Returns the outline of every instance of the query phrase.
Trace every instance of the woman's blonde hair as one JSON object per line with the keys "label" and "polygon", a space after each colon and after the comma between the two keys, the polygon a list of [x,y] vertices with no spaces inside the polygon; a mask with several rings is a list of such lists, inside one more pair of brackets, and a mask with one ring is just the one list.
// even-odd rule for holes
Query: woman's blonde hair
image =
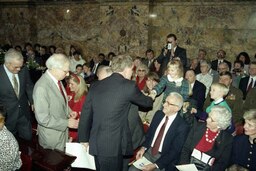
{"label": "woman's blonde hair", "polygon": [[256,124],[256,109],[251,109],[247,111],[246,111],[243,116],[244,119],[247,120],[251,120],[255,122]]}
{"label": "woman's blonde hair", "polygon": [[79,101],[77,100],[81,99],[81,97],[87,94],[88,90],[88,89],[84,80],[82,77],[75,74],[71,74],[69,80],[71,80],[77,84],[78,88],[78,92],[76,92],[74,99],[75,101]]}
{"label": "woman's blonde hair", "polygon": [[176,59],[174,59],[170,61],[167,66],[167,73],[169,69],[173,68],[177,69],[179,78],[182,77],[183,77],[184,73],[183,68],[183,66],[180,60]]}

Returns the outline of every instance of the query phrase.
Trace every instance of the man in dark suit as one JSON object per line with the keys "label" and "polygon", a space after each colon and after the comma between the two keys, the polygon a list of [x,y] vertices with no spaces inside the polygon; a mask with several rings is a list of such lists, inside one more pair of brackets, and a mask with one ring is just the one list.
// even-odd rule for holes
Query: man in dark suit
{"label": "man in dark suit", "polygon": [[125,55],[115,56],[112,62],[111,67],[113,74],[106,78],[91,85],[90,89],[87,96],[85,104],[83,106],[78,129],[79,141],[84,144],[86,148],[90,145],[89,153],[95,157],[96,169],[100,171],[118,171],[122,170],[123,155],[132,155],[133,153],[131,133],[128,124],[128,114],[132,104],[136,104],[145,107],[152,107],[153,101],[151,98],[144,95],[140,91],[134,81],[128,80],[131,79],[133,69],[133,62],[131,57]]}
{"label": "man in dark suit", "polygon": [[[142,145],[142,148],[138,152],[136,156],[136,160],[143,156],[153,163],[144,166],[143,170],[160,170],[165,169],[165,171],[176,171],[175,165],[177,164],[181,150],[186,139],[189,129],[188,124],[184,121],[179,112],[183,104],[183,99],[181,95],[173,91],[166,99],[165,103],[163,105],[163,109],[156,112],[151,123],[148,131],[146,135],[146,139]],[[137,171],[138,169],[131,165],[129,171]],[[162,133],[162,137],[160,140],[159,138]]]}
{"label": "man in dark suit", "polygon": [[226,53],[225,51],[221,49],[221,51],[220,49],[217,53],[217,59],[212,61],[211,64],[211,68],[216,71],[218,70],[218,65],[223,62],[227,63],[229,67],[229,71],[231,68],[231,62],[230,62],[226,60],[225,61]]}
{"label": "man in dark suit", "polygon": [[177,45],[177,38],[175,34],[169,34],[167,37],[167,43],[166,47],[163,48],[161,53],[157,58],[157,62],[161,64],[160,68],[160,72],[161,76],[165,74],[164,73],[167,67],[167,65],[170,60],[174,58],[179,58],[182,63],[184,68],[186,67],[187,61],[186,49],[182,48]]}
{"label": "man in dark suit", "polygon": [[202,111],[205,99],[206,88],[204,84],[196,80],[195,70],[190,69],[188,70],[187,70],[185,74],[185,78],[187,79],[190,84],[190,86],[192,89],[192,93],[189,98],[193,104],[194,101],[197,111],[198,110]]}
{"label": "man in dark suit", "polygon": [[29,105],[32,106],[33,104],[32,96],[33,86],[34,86],[30,78],[29,73],[26,67],[23,67],[23,58],[22,54],[14,49],[9,49],[5,55],[5,63],[0,66],[0,103],[4,105],[7,109],[6,118],[6,126],[8,130],[14,134],[14,135],[26,140],[31,140],[32,136],[31,118],[30,113]]}
{"label": "man in dark suit", "polygon": [[150,71],[154,71],[154,60],[155,56],[154,55],[154,51],[152,49],[148,49],[145,53],[146,56],[147,57],[142,59],[142,63],[143,63],[148,67]]}
{"label": "man in dark suit", "polygon": [[254,86],[255,88],[256,82],[256,61],[254,61],[250,63],[249,68],[249,76],[242,78],[241,79],[239,84],[239,88],[243,93],[243,100],[245,100],[248,93]]}

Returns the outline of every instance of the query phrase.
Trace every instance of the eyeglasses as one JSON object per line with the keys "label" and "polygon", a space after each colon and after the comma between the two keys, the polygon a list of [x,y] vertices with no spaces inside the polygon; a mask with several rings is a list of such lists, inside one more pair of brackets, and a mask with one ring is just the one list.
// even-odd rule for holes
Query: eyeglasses
{"label": "eyeglasses", "polygon": [[168,104],[166,105],[173,106],[179,107],[179,105],[171,103],[167,101],[164,102]]}
{"label": "eyeglasses", "polygon": [[138,72],[145,72],[145,70],[143,70],[139,69]]}

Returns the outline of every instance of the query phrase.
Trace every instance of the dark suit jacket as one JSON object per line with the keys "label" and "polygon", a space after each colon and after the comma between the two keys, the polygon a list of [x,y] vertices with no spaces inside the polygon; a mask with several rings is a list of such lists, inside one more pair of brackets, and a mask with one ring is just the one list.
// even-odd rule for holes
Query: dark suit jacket
{"label": "dark suit jacket", "polygon": [[203,108],[204,103],[205,99],[205,95],[206,89],[205,85],[200,82],[196,80],[193,87],[192,91],[193,93],[191,97],[190,95],[190,98],[196,101],[196,105],[198,110],[202,110]]}
{"label": "dark suit jacket", "polygon": [[[216,71],[218,70],[218,59],[214,60],[211,62],[211,68]],[[231,70],[231,66],[232,66],[231,62],[228,61],[224,59],[223,62],[227,63],[229,67],[229,70]]]}
{"label": "dark suit jacket", "polygon": [[251,89],[246,98],[243,106],[243,114],[246,110],[247,111],[251,109],[255,108],[256,104],[256,97],[255,99],[256,95],[256,87],[255,87]]}
{"label": "dark suit jacket", "polygon": [[[243,100],[245,100],[247,95],[247,87],[249,80],[250,76],[246,76],[248,77],[241,78],[239,85],[239,89],[243,92]],[[254,88],[256,85],[256,84],[254,84]]]}
{"label": "dark suit jacket", "polygon": [[[176,117],[171,125],[168,130],[165,137],[163,144],[161,155],[161,157],[155,162],[158,166],[161,169],[165,168],[165,171],[176,171],[175,165],[177,164],[181,150],[186,139],[189,128],[188,124],[183,120],[179,113],[178,113]],[[165,115],[160,109],[156,114],[155,114],[151,123],[148,131],[146,135],[146,139],[144,143],[143,142],[143,147],[144,147],[148,149],[150,148],[155,134],[155,132],[161,121]]]}
{"label": "dark suit jacket", "polygon": [[19,80],[19,97],[18,99],[14,91],[12,84],[9,79],[6,72],[5,73],[4,67],[2,64],[0,67],[0,104],[2,104],[6,107],[7,111],[6,116],[6,121],[5,125],[11,133],[16,132],[15,128],[18,121],[19,116],[24,116],[28,119],[29,123],[31,118],[30,114],[29,103],[33,104],[32,96],[33,88],[33,83],[32,83],[30,78],[29,73],[26,67],[23,67],[18,74]]}
{"label": "dark suit jacket", "polygon": [[[205,153],[215,158],[215,161],[213,166],[212,167],[212,171],[224,171],[227,166],[228,166],[232,148],[232,142],[233,138],[231,134],[225,131],[221,131],[218,137],[217,137],[212,149]],[[190,163],[190,158],[193,150],[197,145],[203,136],[206,130],[206,123],[198,122],[199,123],[195,123],[193,127],[190,131],[186,141],[183,147],[180,159],[180,163],[182,164],[186,164]]]}
{"label": "dark suit jacket", "polygon": [[133,153],[132,144],[132,139],[130,130],[128,124],[128,115],[131,104],[132,103],[146,107],[150,107],[153,105],[153,101],[150,97],[144,96],[138,88],[134,81],[129,80],[125,79],[122,75],[117,73],[113,73],[110,77],[92,84],[88,93],[85,104],[83,106],[79,124],[78,133],[80,142],[89,142],[90,148],[89,152],[93,155],[109,157],[121,155],[129,155]]}
{"label": "dark suit jacket", "polygon": [[142,63],[146,65],[149,69],[150,71],[154,71],[154,63],[155,59],[154,58],[148,67],[149,61],[149,59],[147,58],[142,58]]}
{"label": "dark suit jacket", "polygon": [[[164,75],[165,70],[167,69],[167,65],[170,60],[171,53],[169,50],[165,56],[164,57],[163,51],[164,53],[164,49],[163,48],[161,53],[157,58],[158,63],[160,63],[161,64],[160,69],[161,76]],[[177,47],[175,51],[175,56],[173,57],[179,57],[182,63],[184,68],[186,67],[187,61],[186,49],[182,48],[178,46]]]}

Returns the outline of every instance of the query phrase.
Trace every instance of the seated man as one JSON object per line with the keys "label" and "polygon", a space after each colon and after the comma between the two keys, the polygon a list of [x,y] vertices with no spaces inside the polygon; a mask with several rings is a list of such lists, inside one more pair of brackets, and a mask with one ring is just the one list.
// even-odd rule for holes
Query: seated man
{"label": "seated man", "polygon": [[[156,112],[151,123],[148,131],[146,135],[146,139],[142,145],[142,148],[138,152],[136,156],[136,160],[140,158],[144,155],[148,160],[152,162],[152,164],[145,165],[143,170],[161,170],[165,169],[165,171],[172,171],[176,170],[175,165],[177,164],[181,150],[186,139],[188,131],[189,131],[189,127],[185,121],[181,118],[180,113],[181,108],[183,104],[183,99],[181,95],[173,91],[166,99],[165,103],[163,105],[163,109]],[[133,166],[129,167],[129,171],[137,171],[138,169]]]}

